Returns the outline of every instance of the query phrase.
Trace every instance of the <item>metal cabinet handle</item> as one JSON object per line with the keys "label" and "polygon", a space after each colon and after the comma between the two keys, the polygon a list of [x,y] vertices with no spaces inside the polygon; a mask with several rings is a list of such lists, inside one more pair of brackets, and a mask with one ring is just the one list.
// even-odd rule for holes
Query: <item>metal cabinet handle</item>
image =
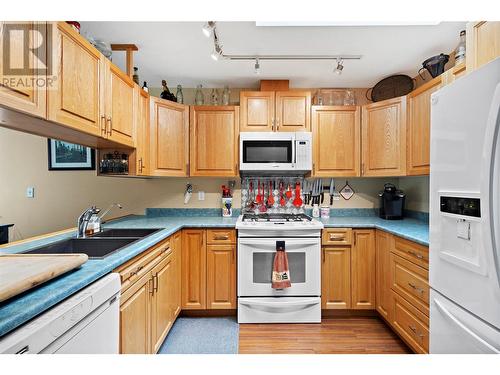
{"label": "metal cabinet handle", "polygon": [[158,281],[158,274],[155,274],[153,277],[153,286],[154,292],[156,292],[157,294],[159,286]]}
{"label": "metal cabinet handle", "polygon": [[424,259],[423,255],[414,251],[410,250],[407,250],[407,253],[418,258],[419,259]]}
{"label": "metal cabinet handle", "polygon": [[329,240],[332,241],[340,241],[345,240],[345,235],[341,234],[330,234]]}
{"label": "metal cabinet handle", "polygon": [[105,115],[101,115],[100,119],[101,123],[101,133],[102,133],[106,134],[107,130],[106,132],[106,119]]}
{"label": "metal cabinet handle", "polygon": [[414,284],[410,282],[408,282],[408,285],[413,289],[417,291],[418,293],[423,294],[424,290],[423,289],[418,287]]}
{"label": "metal cabinet handle", "polygon": [[410,323],[408,326],[410,330],[415,334],[413,335],[420,337],[418,338],[423,338],[424,336],[424,335],[418,332],[417,328],[413,326]]}
{"label": "metal cabinet handle", "polygon": [[150,294],[153,295],[154,293],[154,276],[150,279],[149,279],[148,283],[149,289]]}
{"label": "metal cabinet handle", "polygon": [[278,132],[280,127],[279,122],[279,118],[277,118],[276,121],[276,129]]}
{"label": "metal cabinet handle", "polygon": [[214,236],[214,240],[228,240],[229,238],[229,236],[227,235],[223,235],[225,236]]}
{"label": "metal cabinet handle", "polygon": [[142,158],[143,157],[139,158],[138,162],[139,166],[139,173],[142,173],[143,166],[142,162]]}
{"label": "metal cabinet handle", "polygon": [[106,123],[109,124],[109,129],[107,131],[107,135],[108,133],[111,137],[112,131],[112,120],[111,116],[108,116],[106,120]]}

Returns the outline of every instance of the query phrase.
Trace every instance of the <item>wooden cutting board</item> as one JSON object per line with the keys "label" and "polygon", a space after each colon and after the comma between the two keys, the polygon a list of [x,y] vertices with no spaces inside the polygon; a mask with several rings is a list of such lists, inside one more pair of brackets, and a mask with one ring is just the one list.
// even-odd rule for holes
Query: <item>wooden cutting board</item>
{"label": "wooden cutting board", "polygon": [[87,254],[49,254],[45,255],[39,254],[0,254],[0,302],[26,291],[62,274],[80,266],[88,260]]}

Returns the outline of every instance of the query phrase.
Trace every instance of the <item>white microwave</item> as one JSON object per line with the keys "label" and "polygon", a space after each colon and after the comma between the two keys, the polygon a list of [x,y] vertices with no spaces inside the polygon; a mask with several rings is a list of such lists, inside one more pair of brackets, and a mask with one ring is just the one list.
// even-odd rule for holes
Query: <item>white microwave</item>
{"label": "white microwave", "polygon": [[309,132],[240,132],[240,173],[243,175],[302,175],[311,171],[312,167],[312,134]]}

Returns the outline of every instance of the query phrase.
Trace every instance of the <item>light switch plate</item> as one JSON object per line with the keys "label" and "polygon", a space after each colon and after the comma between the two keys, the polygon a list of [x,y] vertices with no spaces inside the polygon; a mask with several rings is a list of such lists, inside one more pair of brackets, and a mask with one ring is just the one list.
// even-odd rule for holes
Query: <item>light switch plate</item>
{"label": "light switch plate", "polygon": [[200,201],[204,201],[205,199],[205,192],[203,191],[199,191],[198,194],[198,200]]}
{"label": "light switch plate", "polygon": [[26,192],[26,197],[29,198],[34,198],[34,187],[27,187]]}

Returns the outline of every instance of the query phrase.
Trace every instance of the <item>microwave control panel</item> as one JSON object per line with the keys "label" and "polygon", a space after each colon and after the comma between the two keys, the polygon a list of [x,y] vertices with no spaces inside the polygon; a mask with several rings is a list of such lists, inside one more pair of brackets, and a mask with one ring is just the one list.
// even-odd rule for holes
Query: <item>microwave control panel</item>
{"label": "microwave control panel", "polygon": [[296,132],[295,135],[295,150],[296,164],[295,168],[298,170],[312,170],[312,137],[311,133],[307,132]]}

